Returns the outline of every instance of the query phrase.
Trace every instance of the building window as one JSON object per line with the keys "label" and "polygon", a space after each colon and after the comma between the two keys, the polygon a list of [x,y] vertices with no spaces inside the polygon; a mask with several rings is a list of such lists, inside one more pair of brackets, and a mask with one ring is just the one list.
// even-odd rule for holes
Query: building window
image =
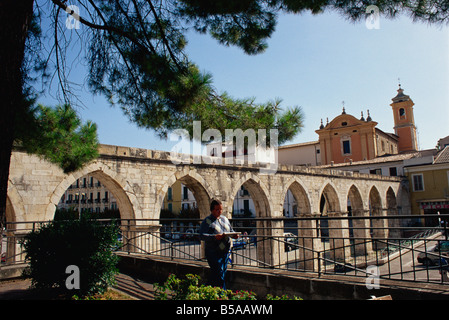
{"label": "building window", "polygon": [[404,108],[400,108],[399,111],[399,115],[400,119],[405,119],[406,117],[405,109]]}
{"label": "building window", "polygon": [[413,176],[412,174],[413,191],[424,191],[424,186],[423,175],[421,174],[414,174]]}
{"label": "building window", "polygon": [[382,174],[382,170],[380,169],[371,169],[370,171],[370,175],[371,174],[381,175]]}
{"label": "building window", "polygon": [[249,200],[244,200],[244,211],[245,213],[249,211],[250,210],[249,205]]}
{"label": "building window", "polygon": [[188,193],[188,189],[185,185],[183,188],[183,200],[188,200],[189,198]]}
{"label": "building window", "polygon": [[351,154],[351,151],[350,140],[343,140],[342,142],[343,154]]}
{"label": "building window", "polygon": [[389,170],[390,176],[397,176],[397,168],[395,167],[390,167]]}
{"label": "building window", "polygon": [[249,196],[249,194],[248,190],[245,189],[244,186],[241,186],[240,192],[240,196]]}
{"label": "building window", "polygon": [[173,199],[172,189],[170,186],[168,189],[167,196],[167,200],[170,201]]}

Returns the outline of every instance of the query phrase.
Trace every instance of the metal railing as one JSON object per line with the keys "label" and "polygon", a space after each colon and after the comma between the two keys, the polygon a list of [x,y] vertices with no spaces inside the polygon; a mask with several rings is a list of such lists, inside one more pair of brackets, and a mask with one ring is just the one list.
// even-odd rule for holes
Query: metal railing
{"label": "metal railing", "polygon": [[[361,277],[374,276],[378,278],[430,283],[449,283],[446,273],[449,250],[448,231],[445,223],[430,227],[426,225],[426,220],[447,219],[446,216],[432,215],[416,216],[375,217],[312,217],[290,218],[254,218],[230,219],[235,231],[241,232],[240,238],[234,242],[231,252],[231,265],[236,266],[285,270],[291,272],[311,273],[319,276],[327,274]],[[204,260],[204,246],[200,240],[198,232],[201,221],[194,219],[176,220],[172,219],[142,220],[123,219],[114,221],[121,226],[120,240],[121,245],[118,251],[122,254],[135,254],[181,260],[200,261]],[[20,243],[26,233],[36,229],[44,222],[8,223],[3,233],[1,267],[26,262]]]}

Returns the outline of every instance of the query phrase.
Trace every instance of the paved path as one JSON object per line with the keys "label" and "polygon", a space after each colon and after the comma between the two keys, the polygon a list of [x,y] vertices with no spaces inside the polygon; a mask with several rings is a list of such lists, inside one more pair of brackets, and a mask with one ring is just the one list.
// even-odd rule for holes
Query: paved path
{"label": "paved path", "polygon": [[154,300],[154,289],[152,284],[143,281],[135,277],[120,273],[116,277],[117,284],[113,287],[126,294],[139,300]]}
{"label": "paved path", "polygon": [[[145,282],[137,278],[120,273],[116,277],[117,283],[114,288],[138,300],[154,300],[154,292],[153,285]],[[31,280],[27,279],[16,279],[14,280],[8,280],[0,281],[0,300],[29,300],[36,299],[29,290],[28,290],[31,284]]]}

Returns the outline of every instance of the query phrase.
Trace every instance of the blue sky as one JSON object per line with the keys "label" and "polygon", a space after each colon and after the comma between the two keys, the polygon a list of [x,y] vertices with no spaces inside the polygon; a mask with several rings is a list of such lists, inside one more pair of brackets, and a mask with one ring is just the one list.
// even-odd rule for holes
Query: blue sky
{"label": "blue sky", "polygon": [[[269,47],[264,53],[254,56],[245,55],[239,48],[221,46],[207,35],[189,34],[188,52],[192,60],[203,70],[212,74],[214,85],[219,92],[227,92],[235,98],[255,97],[259,103],[278,98],[283,100],[282,107],[301,106],[305,116],[305,125],[301,133],[287,144],[318,140],[317,131],[321,120],[332,119],[341,113],[344,100],[346,112],[358,118],[369,109],[371,116],[381,130],[393,133],[393,116],[390,104],[397,91],[399,78],[405,94],[409,94],[415,104],[414,114],[418,132],[419,148],[424,149],[434,148],[438,139],[449,135],[449,28],[445,26],[431,26],[421,23],[414,23],[407,17],[390,20],[380,17],[380,29],[368,29],[363,21],[353,23],[336,14],[323,14],[315,16],[305,14],[281,16],[274,34],[268,42]],[[97,122],[100,143],[170,151],[175,142],[161,140],[150,130],[139,129],[127,119],[119,108],[111,108],[102,97],[92,95],[86,91],[80,96],[87,108],[79,109],[82,119]],[[41,101],[50,104],[57,104],[53,100],[43,97]],[[81,67],[76,72],[83,72]]]}

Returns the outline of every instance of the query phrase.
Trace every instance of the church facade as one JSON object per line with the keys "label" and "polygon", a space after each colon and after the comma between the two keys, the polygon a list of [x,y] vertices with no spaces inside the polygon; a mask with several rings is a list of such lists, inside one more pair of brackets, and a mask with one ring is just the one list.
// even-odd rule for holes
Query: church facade
{"label": "church facade", "polygon": [[[346,113],[343,106],[343,112],[325,125],[322,122],[317,132],[319,139],[315,142],[279,147],[279,162],[285,164],[294,164],[327,165],[371,160],[383,156],[400,154],[418,151],[416,132],[416,127],[414,122],[413,109],[414,104],[412,100],[399,85],[398,93],[392,100],[391,106],[394,120],[394,133],[385,132],[377,127],[378,122],[372,120],[368,109],[366,120],[362,112],[360,119]],[[317,161],[302,163],[302,159],[311,152],[316,152],[308,157]]]}

